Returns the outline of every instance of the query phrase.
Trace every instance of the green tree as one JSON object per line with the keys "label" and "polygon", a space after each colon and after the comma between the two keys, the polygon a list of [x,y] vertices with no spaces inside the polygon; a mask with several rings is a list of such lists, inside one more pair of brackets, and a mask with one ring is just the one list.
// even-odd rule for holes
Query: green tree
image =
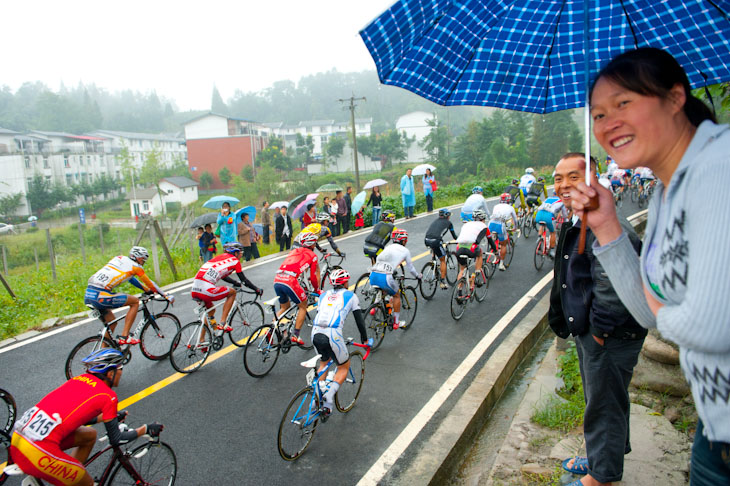
{"label": "green tree", "polygon": [[139,176],[138,171],[134,166],[134,160],[129,151],[129,149],[123,139],[122,141],[122,147],[117,158],[120,162],[121,170],[121,175],[126,187],[127,192],[130,192],[135,184],[136,185],[139,181]]}
{"label": "green tree", "polygon": [[347,141],[342,137],[330,136],[325,147],[325,152],[327,156],[333,159],[339,158],[343,153],[344,147]]}
{"label": "green tree", "polygon": [[284,152],[284,141],[279,137],[271,137],[266,147],[258,154],[256,159],[257,165],[261,167],[266,166],[282,171],[290,170],[294,167],[293,162]]}
{"label": "green tree", "polygon": [[163,192],[160,187],[159,183],[165,176],[165,170],[161,159],[162,153],[159,147],[155,145],[152,150],[145,152],[145,158],[140,173],[140,181],[142,184],[154,186],[157,190],[158,195],[164,216],[166,212],[166,206],[163,199]]}
{"label": "green tree", "polygon": [[215,113],[226,115],[229,113],[228,107],[223,100],[216,86],[214,85],[212,94],[211,105],[211,111]]}
{"label": "green tree", "polygon": [[245,181],[249,182],[253,182],[254,180],[254,175],[252,166],[244,166],[242,170],[241,171],[241,176]]}
{"label": "green tree", "polygon": [[210,188],[212,185],[214,181],[213,176],[207,171],[203,171],[200,177],[199,181],[202,187],[206,189]]}
{"label": "green tree", "polygon": [[451,137],[447,127],[439,120],[433,118],[426,121],[431,130],[427,136],[423,140],[421,144],[427,154],[427,159],[431,164],[448,164],[448,147]]}
{"label": "green tree", "polygon": [[62,186],[57,184],[53,184],[48,180],[39,174],[35,174],[31,181],[29,182],[26,197],[30,204],[33,212],[39,216],[46,210],[54,207],[58,204],[64,202],[70,202],[75,199],[75,195]]}
{"label": "green tree", "polygon": [[110,193],[114,192],[117,186],[116,182],[112,178],[106,174],[102,174],[101,176],[94,181],[94,195],[103,195],[106,197]]}
{"label": "green tree", "polygon": [[232,176],[232,174],[228,167],[224,167],[219,171],[218,176],[219,174],[219,179],[223,185],[228,186],[231,180]]}
{"label": "green tree", "polygon": [[13,193],[0,197],[0,212],[7,221],[21,205],[22,201],[23,195],[22,193]]}

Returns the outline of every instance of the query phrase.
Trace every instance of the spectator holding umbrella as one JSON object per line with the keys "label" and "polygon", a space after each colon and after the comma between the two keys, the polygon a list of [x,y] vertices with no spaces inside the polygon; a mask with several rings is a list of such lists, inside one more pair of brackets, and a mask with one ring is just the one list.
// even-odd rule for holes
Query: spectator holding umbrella
{"label": "spectator holding umbrella", "polygon": [[426,168],[426,173],[422,176],[423,190],[427,205],[427,210],[429,213],[433,211],[433,192],[434,194],[432,183],[435,182],[435,179],[430,168]]}
{"label": "spectator holding umbrella", "polygon": [[401,178],[400,185],[402,199],[402,203],[404,208],[405,217],[409,219],[414,217],[414,210],[416,199],[415,197],[414,182],[412,175],[412,170],[408,169],[405,175]]}
{"label": "spectator holding umbrella", "polygon": [[333,214],[332,213],[331,209],[330,198],[326,196],[325,195],[323,199],[323,203],[322,212],[323,212],[329,215]]}
{"label": "spectator holding umbrella", "polygon": [[379,221],[381,212],[381,208],[382,196],[379,190],[379,186],[374,186],[370,196],[368,200],[367,205],[372,205],[372,225],[375,226]]}
{"label": "spectator holding umbrella", "polygon": [[303,228],[316,221],[316,212],[315,205],[316,204],[312,203],[307,205],[307,211],[303,214],[301,222],[302,222],[302,228]]}
{"label": "spectator holding umbrella", "polygon": [[261,238],[256,232],[249,220],[249,214],[244,212],[241,216],[241,221],[238,225],[238,240],[244,248],[244,256],[246,261],[259,258],[259,252],[257,246],[257,241]]}
{"label": "spectator holding umbrella", "polygon": [[279,245],[280,251],[289,250],[291,247],[292,235],[293,233],[291,217],[287,213],[289,209],[285,206],[281,206],[280,212],[275,221],[275,234]]}
{"label": "spectator holding umbrella", "polygon": [[217,228],[223,245],[236,241],[236,229],[235,218],[231,210],[230,203],[224,202],[221,207],[220,213],[217,219]]}

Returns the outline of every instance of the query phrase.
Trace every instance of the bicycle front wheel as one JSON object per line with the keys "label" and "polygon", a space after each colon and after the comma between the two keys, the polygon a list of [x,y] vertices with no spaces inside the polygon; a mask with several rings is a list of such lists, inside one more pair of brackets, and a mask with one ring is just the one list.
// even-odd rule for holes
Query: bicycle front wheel
{"label": "bicycle front wheel", "polygon": [[447,270],[446,277],[448,284],[453,285],[456,281],[458,276],[459,268],[456,256],[453,253],[449,252],[446,258],[446,262]]}
{"label": "bicycle front wheel", "polygon": [[140,334],[140,347],[143,355],[150,360],[156,361],[168,358],[173,338],[181,328],[179,320],[176,316],[170,313],[162,313],[152,317],[155,320],[150,320],[145,323]]}
{"label": "bicycle front wheel", "polygon": [[279,426],[277,437],[278,450],[283,460],[292,461],[301,456],[310,443],[316,430],[319,420],[319,410],[320,406],[318,398],[311,387],[306,387],[298,392],[292,399],[286,409]]}
{"label": "bicycle front wheel", "polygon": [[405,327],[403,328],[405,331],[409,330],[414,322],[417,311],[417,296],[414,288],[410,286],[401,291],[401,309],[400,316],[401,320],[405,321]]}
{"label": "bicycle front wheel", "polygon": [[544,263],[545,255],[545,243],[544,239],[541,235],[537,242],[534,257],[534,262],[535,268],[539,271],[542,267]]}
{"label": "bicycle front wheel", "polygon": [[365,372],[363,356],[359,350],[356,350],[350,354],[349,360],[350,364],[348,374],[345,381],[339,388],[335,396],[335,403],[337,408],[340,412],[347,413],[353,408],[361,390],[364,380]]}
{"label": "bicycle front wheel", "polygon": [[461,277],[453,287],[450,305],[451,315],[455,320],[459,320],[464,314],[469,297],[468,296],[468,283],[465,277]]}
{"label": "bicycle front wheel", "polygon": [[3,469],[0,469],[0,485],[4,484],[8,477],[3,471],[4,466],[12,464],[12,462],[9,456],[9,448],[11,444],[11,439],[9,435],[4,431],[0,429],[0,465],[2,465]]}
{"label": "bicycle front wheel", "polygon": [[169,357],[172,365],[175,370],[181,373],[191,373],[198,370],[204,363],[209,355],[213,344],[213,337],[210,329],[207,325],[203,325],[198,321],[194,321],[187,324],[176,334],[171,346]]}
{"label": "bicycle front wheel", "polygon": [[480,272],[476,272],[475,275],[475,290],[474,288],[475,297],[478,302],[482,302],[486,298],[488,289],[489,281],[485,277],[484,271]]}
{"label": "bicycle front wheel", "polygon": [[372,349],[373,352],[380,346],[384,338],[386,328],[387,316],[384,311],[382,303],[376,303],[370,305],[366,311],[365,316],[365,324],[367,336],[369,338],[373,338],[374,343]]}
{"label": "bicycle front wheel", "polygon": [[361,307],[365,307],[369,305],[374,299],[376,292],[370,284],[370,274],[366,272],[360,276],[356,282],[355,287],[353,290],[358,297]]}
{"label": "bicycle front wheel", "polygon": [[229,317],[228,324],[234,329],[228,334],[232,343],[239,347],[244,347],[247,343],[253,330],[264,324],[264,312],[260,304],[254,301],[249,301],[235,306]]}
{"label": "bicycle front wheel", "polygon": [[65,363],[65,373],[67,380],[87,372],[87,367],[83,364],[82,360],[94,352],[104,348],[112,348],[119,349],[107,338],[103,338],[103,345],[101,337],[97,335],[88,337],[77,344],[70,352]]}
{"label": "bicycle front wheel", "polygon": [[9,434],[11,431],[15,422],[17,410],[16,402],[11,394],[5,390],[0,389],[0,431],[3,431]]}
{"label": "bicycle front wheel", "polygon": [[510,237],[507,241],[506,239],[504,243],[505,244],[507,245],[506,250],[505,260],[504,262],[506,267],[509,267],[513,258],[514,252],[514,248],[515,244],[514,239]]}
{"label": "bicycle front wheel", "polygon": [[422,269],[422,273],[423,277],[420,283],[420,293],[426,300],[430,300],[435,293],[438,285],[438,279],[434,264],[432,261],[425,264]]}
{"label": "bicycle front wheel", "polygon": [[[126,459],[119,459],[113,471],[107,484],[118,486],[155,485],[163,485],[172,486],[175,482],[177,470],[177,463],[175,453],[169,445],[163,442],[149,442],[134,449]],[[126,465],[121,462],[128,461]]]}
{"label": "bicycle front wheel", "polygon": [[525,238],[529,238],[530,233],[532,232],[534,219],[533,213],[528,213],[525,217],[522,228],[523,234]]}
{"label": "bicycle front wheel", "polygon": [[245,369],[250,376],[258,378],[262,377],[269,373],[273,368],[278,359],[281,348],[279,340],[272,324],[266,324],[259,327],[253,331],[244,349],[243,360]]}

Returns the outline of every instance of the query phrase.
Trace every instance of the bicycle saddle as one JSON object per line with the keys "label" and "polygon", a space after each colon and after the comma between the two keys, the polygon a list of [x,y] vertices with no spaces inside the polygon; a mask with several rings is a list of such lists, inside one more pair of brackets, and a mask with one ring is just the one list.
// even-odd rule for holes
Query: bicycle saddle
{"label": "bicycle saddle", "polygon": [[318,362],[321,357],[321,354],[318,354],[306,361],[300,363],[300,365],[306,368],[315,368]]}

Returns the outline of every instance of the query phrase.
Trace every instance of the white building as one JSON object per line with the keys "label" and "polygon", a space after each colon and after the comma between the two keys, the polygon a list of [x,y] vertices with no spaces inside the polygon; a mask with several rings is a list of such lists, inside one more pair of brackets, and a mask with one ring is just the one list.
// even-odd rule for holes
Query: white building
{"label": "white building", "polygon": [[161,179],[159,186],[165,195],[164,199],[166,203],[171,202],[180,203],[183,207],[195,202],[198,200],[198,183],[195,181],[186,177],[175,176],[177,177],[169,177]]}
{"label": "white building", "polygon": [[162,207],[161,200],[156,187],[151,187],[149,188],[137,188],[129,192],[125,198],[125,199],[129,200],[131,217],[135,217],[143,215],[148,215],[155,217],[162,214]]}
{"label": "white building", "polygon": [[428,121],[436,119],[435,114],[421,111],[416,111],[400,116],[396,122],[396,130],[399,132],[405,132],[410,139],[415,136],[416,141],[409,146],[406,159],[402,163],[420,163],[426,160],[427,155],[421,145],[424,139],[431,131],[432,127],[428,125]]}

